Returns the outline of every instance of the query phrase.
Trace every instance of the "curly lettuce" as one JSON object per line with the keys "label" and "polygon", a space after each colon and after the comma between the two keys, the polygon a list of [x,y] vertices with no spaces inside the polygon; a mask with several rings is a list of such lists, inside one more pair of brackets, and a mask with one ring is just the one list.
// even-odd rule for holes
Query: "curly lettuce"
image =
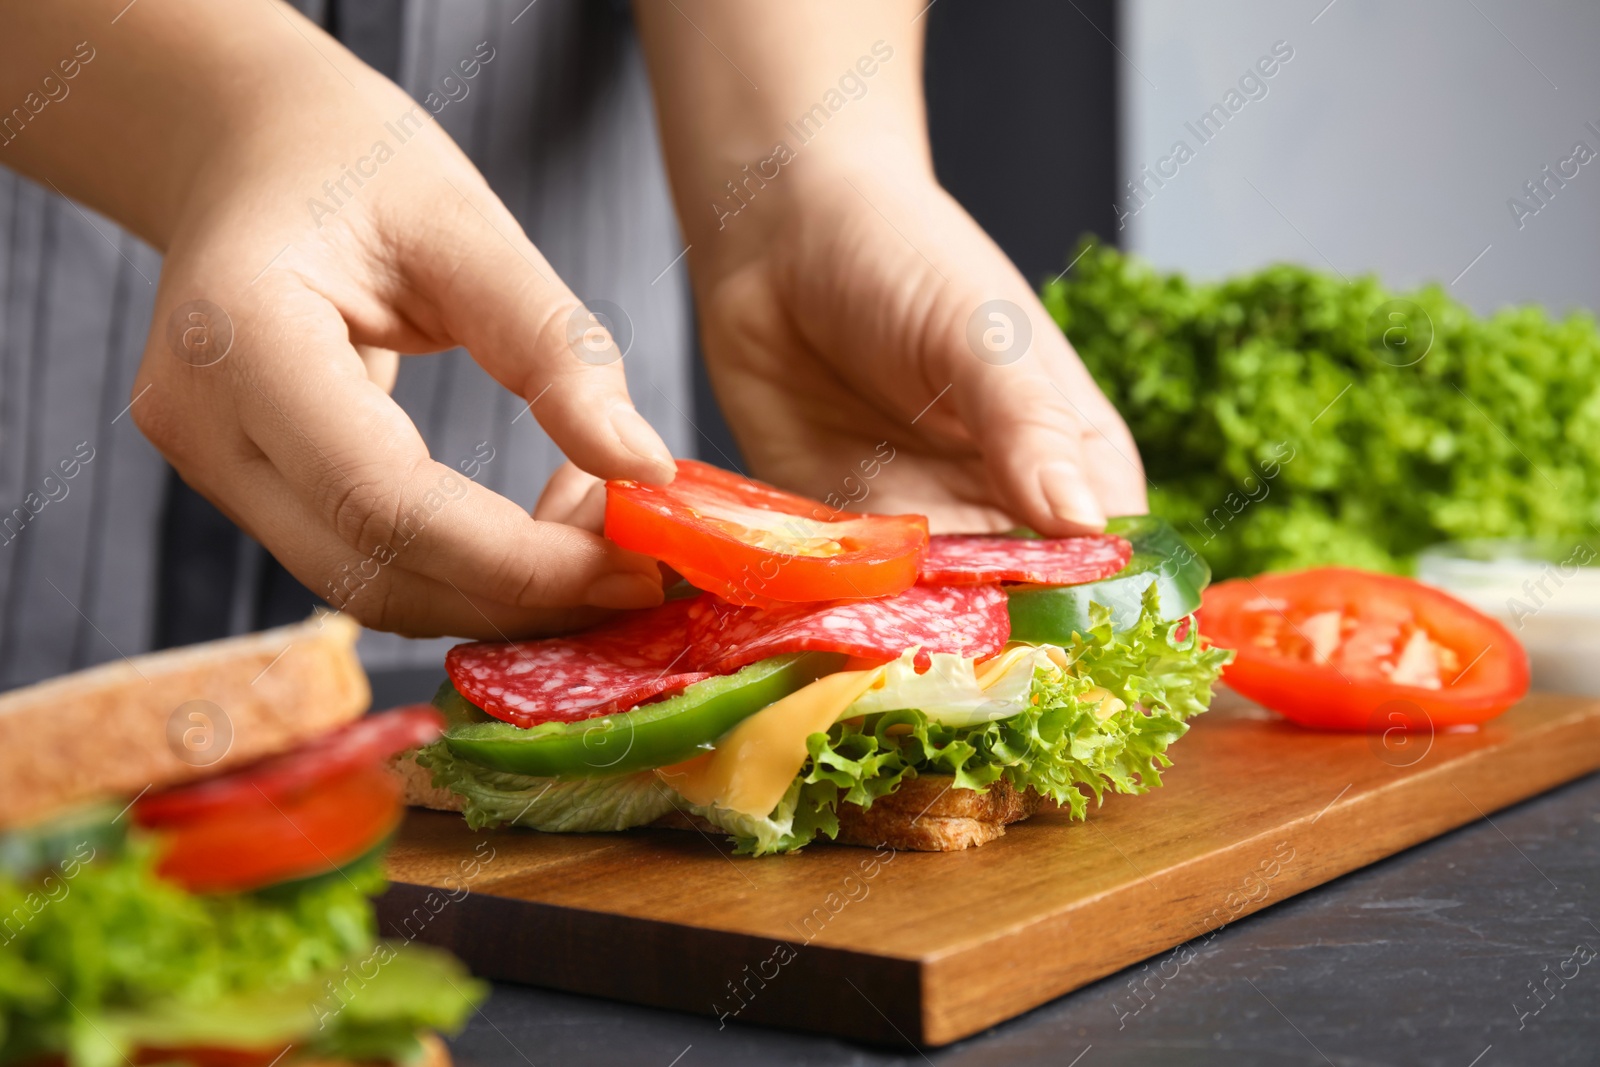
{"label": "curly lettuce", "polygon": [[1203,646],[1191,619],[1162,623],[1155,587],[1145,593],[1139,622],[1126,632],[1113,631],[1110,611],[1095,604],[1091,613],[1092,628],[1065,647],[1067,669],[1040,668],[1035,672],[1032,707],[1016,716],[973,726],[945,726],[917,710],[894,711],[842,721],[808,739],[808,761],[777,809],[762,819],[707,805],[690,809],[732,836],[740,853],[758,855],[797,849],[819,836],[838,836],[837,804],[842,800],[865,808],[896,789],[904,778],[921,774],[951,774],[954,787],[981,790],[1003,779],[1019,791],[1033,789],[1084,819],[1090,795],[1098,803],[1106,792],[1138,794],[1161,785],[1161,770],[1171,764],[1165,750],[1189,729],[1186,720],[1208,708],[1216,680],[1232,652]]}
{"label": "curly lettuce", "polygon": [[0,1063],[60,1055],[70,1067],[118,1067],[139,1048],[203,1045],[252,1048],[291,1042],[313,1054],[408,1062],[420,1053],[419,1030],[457,1030],[485,991],[451,957],[419,945],[378,942],[370,899],[386,885],[376,854],[321,877],[245,894],[193,895],[155,876],[153,844],[136,836],[114,848],[89,846],[41,871],[0,873]]}

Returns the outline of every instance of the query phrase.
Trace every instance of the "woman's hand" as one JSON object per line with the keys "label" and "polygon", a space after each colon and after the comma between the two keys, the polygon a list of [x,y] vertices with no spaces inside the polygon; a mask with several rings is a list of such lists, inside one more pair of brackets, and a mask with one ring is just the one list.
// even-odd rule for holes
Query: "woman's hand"
{"label": "woman's hand", "polygon": [[927,513],[936,530],[992,531],[1024,524],[1042,532],[1063,534],[1103,528],[1107,515],[1142,513],[1146,508],[1142,467],[1132,438],[1021,275],[967,214],[924,170],[849,170],[827,164],[778,176],[733,218],[695,268],[704,350],[717,396],[755,474],[857,510]]}
{"label": "woman's hand", "polygon": [[1023,277],[934,179],[923,114],[921,56],[924,0],[808,0],[806,4],[754,5],[737,0],[676,0],[672,5],[635,4],[657,88],[664,143],[685,236],[711,383],[755,474],[797,491],[864,510],[922,512],[946,530],[997,530],[1023,523],[1047,534],[1099,529],[1109,515],[1144,511],[1144,478],[1135,444]]}
{"label": "woman's hand", "polygon": [[531,404],[532,414],[575,463],[598,476],[670,481],[672,456],[630,402],[616,350],[463,155],[420,106],[285,5],[175,1],[130,7],[112,24],[119,3],[18,8],[0,59],[31,58],[84,37],[99,42],[66,103],[51,111],[14,163],[130,226],[165,253],[150,339],[133,392],[132,418],[187,480],[282,561],[299,580],[370,626],[416,634],[513,635],[571,625],[585,607],[641,607],[660,601],[660,575],[652,560],[619,550],[591,531],[531,519],[524,510],[463,475],[453,457],[431,458],[420,434],[389,396],[400,354],[465,346],[490,375]]}

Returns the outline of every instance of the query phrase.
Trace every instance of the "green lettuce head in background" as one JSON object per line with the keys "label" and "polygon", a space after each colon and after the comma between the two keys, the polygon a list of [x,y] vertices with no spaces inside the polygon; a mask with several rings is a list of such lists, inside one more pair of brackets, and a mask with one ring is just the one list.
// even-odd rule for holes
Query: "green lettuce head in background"
{"label": "green lettuce head in background", "polygon": [[1044,303],[1133,431],[1151,483],[1151,511],[1172,521],[1222,578],[1331,563],[1407,572],[1417,552],[1437,542],[1482,537],[1525,537],[1576,542],[1594,535],[1600,518],[1600,333],[1588,313],[1554,321],[1538,308],[1513,308],[1480,319],[1434,285],[1400,298],[1369,276],[1346,280],[1288,264],[1214,283],[1193,283],[1105,247],[1090,245],[1069,275],[1044,286]]}

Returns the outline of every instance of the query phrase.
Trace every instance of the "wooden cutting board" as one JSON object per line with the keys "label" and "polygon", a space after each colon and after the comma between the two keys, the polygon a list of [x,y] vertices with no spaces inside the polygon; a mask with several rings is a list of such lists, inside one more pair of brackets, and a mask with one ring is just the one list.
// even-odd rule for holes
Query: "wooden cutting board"
{"label": "wooden cutting board", "polygon": [[758,1023],[814,1030],[868,1041],[942,1044],[967,1036],[1140,960],[1160,955],[1149,974],[1173,977],[1190,956],[1182,946],[1235,919],[1600,767],[1600,700],[1537,693],[1476,732],[1416,736],[1334,735],[1302,731],[1226,694],[1177,746],[1165,786],[1145,797],[1111,797],[1082,824],[1055,813],[1034,817],[985,847],[946,855],[815,845],[794,856],[733,858],[723,838],[682,831],[644,830],[612,835],[548,835],[518,830],[473,833],[458,816],[414,810],[390,855],[391,890],[379,904],[383,931],[451,947],[480,975]]}

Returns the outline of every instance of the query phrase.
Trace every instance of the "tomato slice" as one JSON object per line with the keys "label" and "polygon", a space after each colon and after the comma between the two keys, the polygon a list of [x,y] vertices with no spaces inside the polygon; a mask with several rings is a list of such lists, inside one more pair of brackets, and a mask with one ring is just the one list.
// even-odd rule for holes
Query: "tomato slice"
{"label": "tomato slice", "polygon": [[253,806],[160,829],[162,852],[156,868],[160,875],[198,893],[246,891],[331,870],[366,853],[397,826],[403,811],[400,781],[380,764],[375,763],[345,772],[332,781],[281,804]]}
{"label": "tomato slice", "polygon": [[442,715],[430,705],[416,704],[359,719],[293,750],[209,780],[142,797],[135,806],[136,820],[145,827],[161,827],[234,813],[246,808],[267,808],[286,803],[352,769],[377,763],[390,755],[426,744],[437,738],[445,727]]}
{"label": "tomato slice", "polygon": [[677,478],[668,486],[650,486],[630,481],[613,481],[608,484],[604,534],[618,545],[665,562],[693,584],[731,602],[748,605],[872,598],[898,594],[914,585],[928,542],[927,520],[919,515],[881,516],[841,512],[822,504],[699,462],[679,460]]}
{"label": "tomato slice", "polygon": [[417,705],[358,720],[289,753],[273,757],[212,780],[141,798],[132,807],[137,824],[158,833],[162,840],[157,872],[195,892],[244,891],[327,871],[362,855],[396,827],[403,811],[399,782],[381,763],[387,756],[431,741],[441,733],[444,719],[429,705]]}
{"label": "tomato slice", "polygon": [[1205,591],[1199,616],[1201,632],[1217,645],[1236,649],[1236,659],[1224,669],[1223,680],[1238,692],[1304,726],[1341,730],[1384,730],[1399,715],[1415,725],[1445,726],[1481,722],[1505,711],[1528,691],[1530,677],[1526,652],[1502,624],[1439,590],[1406,578],[1342,568],[1323,568],[1220,582]]}

